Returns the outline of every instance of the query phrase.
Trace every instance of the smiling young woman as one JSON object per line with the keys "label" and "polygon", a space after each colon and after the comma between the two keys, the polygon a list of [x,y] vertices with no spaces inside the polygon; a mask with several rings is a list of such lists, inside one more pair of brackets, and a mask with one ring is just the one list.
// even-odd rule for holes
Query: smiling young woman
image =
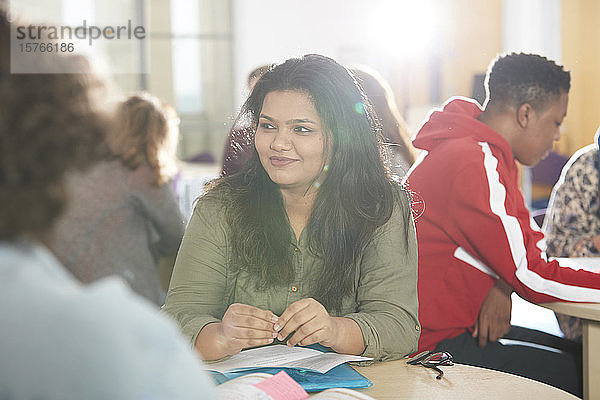
{"label": "smiling young woman", "polygon": [[255,136],[255,145],[261,164],[273,182],[277,184],[284,200],[287,214],[297,239],[308,222],[313,203],[320,185],[326,176],[325,131],[323,124],[308,94],[300,91],[274,91],[265,96]]}
{"label": "smiling young woman", "polygon": [[272,181],[279,185],[281,191],[293,192],[295,188],[300,196],[306,193],[314,183],[322,177],[325,164],[325,133],[323,124],[308,94],[297,91],[277,91],[266,94],[255,136],[255,144],[261,163]]}
{"label": "smiling young woman", "polygon": [[348,71],[329,57],[308,55],[298,59],[291,59],[265,73],[257,83],[242,109],[238,122],[252,127],[255,150],[252,158],[239,173],[217,180],[210,191],[199,200],[179,252],[164,310],[175,318],[204,359],[216,359],[239,352],[245,348],[281,341],[291,346],[318,343],[341,353],[360,354],[378,359],[398,358],[415,350],[420,330],[417,318],[416,271],[416,243],[409,196],[400,184],[392,180],[382,157],[381,136],[374,123],[369,103]]}

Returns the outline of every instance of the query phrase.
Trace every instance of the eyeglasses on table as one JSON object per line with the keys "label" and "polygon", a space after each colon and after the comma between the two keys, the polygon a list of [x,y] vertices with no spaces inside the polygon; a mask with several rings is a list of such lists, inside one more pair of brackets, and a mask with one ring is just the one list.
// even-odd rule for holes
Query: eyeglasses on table
{"label": "eyeglasses on table", "polygon": [[443,376],[443,371],[438,367],[443,366],[453,366],[453,358],[451,354],[447,352],[435,352],[428,350],[422,352],[407,360],[407,363],[411,365],[421,365],[427,368],[433,369],[437,374],[436,379],[440,380]]}

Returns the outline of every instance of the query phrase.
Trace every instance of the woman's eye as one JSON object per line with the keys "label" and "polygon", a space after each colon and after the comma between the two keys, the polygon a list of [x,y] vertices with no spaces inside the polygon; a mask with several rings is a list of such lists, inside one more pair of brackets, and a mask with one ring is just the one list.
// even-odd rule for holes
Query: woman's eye
{"label": "woman's eye", "polygon": [[262,129],[275,129],[275,128],[271,123],[263,122],[259,124]]}
{"label": "woman's eye", "polygon": [[306,127],[302,126],[296,126],[295,128],[294,126],[294,131],[298,133],[307,133],[312,132],[312,130]]}

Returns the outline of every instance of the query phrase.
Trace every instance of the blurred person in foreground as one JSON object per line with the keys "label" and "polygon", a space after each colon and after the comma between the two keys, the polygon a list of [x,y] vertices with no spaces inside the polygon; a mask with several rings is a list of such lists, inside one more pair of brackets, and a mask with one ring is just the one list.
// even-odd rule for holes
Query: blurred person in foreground
{"label": "blurred person in foreground", "polygon": [[[486,76],[486,100],[484,110],[472,99],[452,98],[440,109],[434,110],[412,143],[424,151],[414,164],[408,176],[408,186],[425,200],[424,212],[416,221],[419,250],[419,318],[423,326],[418,349],[443,349],[453,353],[457,362],[491,368],[535,379],[581,395],[580,354],[546,349],[526,344],[541,342],[540,332],[523,328],[519,339],[526,345],[505,344],[496,340],[510,330],[510,296],[513,291],[532,303],[563,301],[600,302],[600,274],[563,267],[556,261],[548,261],[544,250],[543,235],[530,215],[519,186],[519,164],[533,166],[549,153],[553,144],[560,136],[560,127],[567,111],[570,74],[552,61],[538,55],[514,53],[500,56],[492,62]],[[475,327],[490,340],[481,347],[471,331]],[[482,321],[482,315],[493,318]],[[559,343],[562,338],[552,337]]]}
{"label": "blurred person in foreground", "polygon": [[407,126],[396,105],[392,89],[379,72],[369,67],[361,65],[356,65],[349,68],[350,72],[356,77],[358,82],[371,102],[378,119],[378,121],[381,126],[385,148],[389,153],[390,168],[394,174],[401,178],[408,172],[408,170],[415,160],[415,150],[410,141],[410,135]]}
{"label": "blurred person in foreground", "polygon": [[159,279],[158,265],[161,258],[174,258],[186,226],[169,183],[177,171],[176,152],[179,137],[178,118],[174,110],[149,93],[138,93],[122,101],[117,107],[116,124],[108,134],[106,155],[87,171],[70,174],[67,184],[69,195],[69,204],[57,222],[51,238],[50,247],[64,266],[85,284],[106,276],[117,275],[124,279],[132,289],[158,306],[163,305],[165,292]]}
{"label": "blurred person in foreground", "polygon": [[[78,399],[192,399],[216,397],[199,360],[181,337],[175,325],[156,311],[148,302],[134,294],[117,278],[105,279],[86,287],[77,282],[52,255],[45,245],[53,223],[65,206],[67,194],[63,180],[66,171],[85,168],[98,157],[97,151],[104,138],[106,121],[97,111],[92,95],[101,85],[93,75],[85,72],[70,74],[14,74],[10,72],[10,24],[5,13],[0,10],[0,205],[0,323],[1,327],[0,354],[0,398],[61,400]],[[51,58],[39,53],[34,60],[42,66],[49,62],[55,63],[51,67],[74,68],[81,71],[88,63],[78,56]]]}
{"label": "blurred person in foreground", "polygon": [[274,343],[285,343],[290,346],[320,344],[337,352],[372,357],[377,360],[395,359],[415,351],[420,328],[417,318],[416,267],[416,242],[409,194],[385,167],[385,155],[369,102],[346,69],[328,57],[316,54],[288,60],[265,73],[257,83],[242,109],[238,122],[252,128],[254,148],[252,157],[239,173],[219,179],[198,202],[179,251],[164,310],[178,321],[191,343],[205,359],[212,360],[235,354],[246,348]]}

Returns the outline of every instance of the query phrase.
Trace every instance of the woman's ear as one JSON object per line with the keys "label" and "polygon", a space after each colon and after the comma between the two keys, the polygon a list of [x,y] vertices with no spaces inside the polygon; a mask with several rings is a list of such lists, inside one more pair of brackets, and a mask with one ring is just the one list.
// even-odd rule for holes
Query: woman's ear
{"label": "woman's ear", "polygon": [[518,107],[516,116],[517,118],[517,122],[521,128],[525,129],[528,126],[530,119],[535,111],[530,104],[526,103],[525,103]]}

